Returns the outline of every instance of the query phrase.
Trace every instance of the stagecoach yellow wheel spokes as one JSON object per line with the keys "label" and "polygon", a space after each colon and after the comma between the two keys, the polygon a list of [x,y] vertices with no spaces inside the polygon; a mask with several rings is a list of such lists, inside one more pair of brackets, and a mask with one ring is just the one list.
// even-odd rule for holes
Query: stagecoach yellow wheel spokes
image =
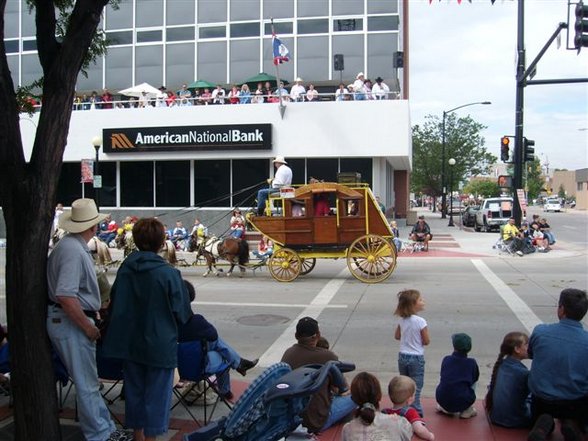
{"label": "stagecoach yellow wheel spokes", "polygon": [[310,273],[314,268],[316,264],[316,258],[301,258],[301,263],[302,267],[301,268],[300,275],[306,275]]}
{"label": "stagecoach yellow wheel spokes", "polygon": [[300,273],[302,267],[300,258],[296,252],[287,248],[282,248],[275,251],[269,259],[267,264],[271,275],[276,280],[283,282],[289,282],[297,278]]}
{"label": "stagecoach yellow wheel spokes", "polygon": [[348,249],[347,254],[347,264],[352,275],[362,282],[371,283],[381,282],[389,277],[396,267],[396,251],[392,243],[380,236],[372,234],[368,234],[355,240]]}

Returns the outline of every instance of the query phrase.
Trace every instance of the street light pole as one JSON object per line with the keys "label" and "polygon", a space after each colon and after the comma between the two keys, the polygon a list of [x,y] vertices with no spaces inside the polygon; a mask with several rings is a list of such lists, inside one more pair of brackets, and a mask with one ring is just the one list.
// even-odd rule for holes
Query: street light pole
{"label": "street light pole", "polygon": [[452,227],[454,226],[453,215],[453,172],[456,161],[453,157],[448,160],[448,163],[450,167],[450,172],[449,191],[450,191],[449,220],[448,226]]}
{"label": "street light pole", "polygon": [[441,182],[442,190],[441,213],[441,218],[445,220],[447,211],[446,202],[446,173],[445,169],[446,153],[446,132],[445,128],[446,124],[446,116],[451,113],[459,109],[470,106],[475,105],[489,105],[492,103],[489,101],[485,101],[481,102],[474,102],[461,105],[447,111],[443,111],[442,126],[442,159]]}
{"label": "street light pole", "polygon": [[100,173],[99,162],[99,151],[102,144],[102,138],[99,136],[95,136],[92,140],[92,144],[95,150],[94,176],[94,180],[93,184],[95,192],[95,200],[98,211],[100,208],[100,200],[99,196],[102,185]]}

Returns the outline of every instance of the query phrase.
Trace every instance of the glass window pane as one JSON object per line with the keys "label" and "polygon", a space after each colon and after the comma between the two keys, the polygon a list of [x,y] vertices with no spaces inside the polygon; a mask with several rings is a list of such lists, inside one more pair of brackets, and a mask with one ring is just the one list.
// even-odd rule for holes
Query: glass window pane
{"label": "glass window pane", "polygon": [[363,28],[363,19],[338,19],[333,21],[333,32],[337,32],[361,31]]}
{"label": "glass window pane", "polygon": [[154,30],[150,31],[137,31],[137,43],[157,42],[161,42],[162,40],[162,31],[160,30]]}
{"label": "glass window pane", "polygon": [[168,42],[179,41],[193,41],[195,38],[195,29],[193,25],[188,27],[172,28],[167,28],[166,33],[166,39]]}
{"label": "glass window pane", "polygon": [[132,0],[120,0],[118,7],[115,11],[109,3],[106,7],[106,21],[107,27],[105,28],[109,30],[118,29],[129,29],[133,27],[133,9]]}
{"label": "glass window pane", "polygon": [[28,51],[36,51],[37,49],[37,44],[36,40],[23,40],[23,52]]}
{"label": "glass window pane", "polygon": [[[82,186],[85,185],[85,197],[89,198],[93,197],[93,191],[92,184],[81,184],[81,162],[69,163],[63,163],[60,174],[57,189],[57,202],[69,206],[75,200],[82,197]],[[88,193],[89,189],[92,194]]]}
{"label": "glass window pane", "polygon": [[294,16],[294,0],[263,0],[264,19],[275,18],[290,18]]}
{"label": "glass window pane", "polygon": [[103,57],[96,58],[96,64],[90,63],[87,71],[88,75],[87,79],[81,72],[78,75],[77,81],[76,90],[99,90],[103,88],[103,71]]}
{"label": "glass window pane", "polygon": [[398,33],[387,33],[385,34],[376,34],[368,35],[368,71],[369,75],[372,79],[378,76],[382,76],[391,90],[395,90],[394,83],[391,79],[393,78],[394,70],[392,62],[394,52],[398,50]]}
{"label": "glass window pane", "polygon": [[329,24],[327,19],[310,19],[308,20],[299,20],[297,28],[298,28],[298,34],[328,33],[329,28]]}
{"label": "glass window pane", "polygon": [[123,47],[121,48],[111,48],[107,51],[106,58],[106,83],[108,87],[116,90],[120,90],[132,86],[131,82],[132,74],[132,47]]}
{"label": "glass window pane", "polygon": [[227,80],[227,42],[220,42],[198,43],[198,54],[197,73],[196,77],[206,79],[214,82],[225,83]]}
{"label": "glass window pane", "polygon": [[357,172],[361,174],[362,182],[367,183],[371,186],[372,184],[372,158],[340,158],[340,172]]}
{"label": "glass window pane", "polygon": [[19,6],[20,0],[8,0],[5,5],[4,20],[4,38],[14,38],[19,37]]}
{"label": "glass window pane", "polygon": [[165,3],[167,8],[166,15],[166,24],[170,25],[191,24],[195,24],[195,0],[175,0],[171,1],[169,0]]}
{"label": "glass window pane", "polygon": [[227,22],[227,0],[198,0],[198,16],[197,23],[204,23]]}
{"label": "glass window pane", "polygon": [[325,54],[328,54],[328,45],[329,43],[328,36],[318,36],[314,37],[304,37],[298,38],[298,44],[297,48],[298,58],[298,75],[304,79],[315,82],[318,81],[327,81],[329,76],[330,63]]}
{"label": "glass window pane", "polygon": [[161,207],[186,207],[190,205],[190,161],[158,161],[155,163],[156,175],[156,206]]}
{"label": "glass window pane", "polygon": [[135,83],[138,84],[146,82],[152,85],[161,84],[163,83],[163,49],[162,45],[156,45],[152,46],[144,46],[136,47],[136,72]]}
{"label": "glass window pane", "polygon": [[106,35],[110,46],[120,45],[133,44],[133,31],[118,31],[116,32],[107,32]]}
{"label": "glass window pane", "polygon": [[328,16],[328,0],[297,0],[297,6],[298,10],[297,15],[299,17]]}
{"label": "glass window pane", "polygon": [[19,40],[6,40],[4,41],[6,52],[7,54],[14,53],[18,53],[19,51]]}
{"label": "glass window pane", "polygon": [[383,13],[398,13],[398,0],[368,0],[368,14]]}
{"label": "glass window pane", "polygon": [[338,158],[307,158],[307,174],[308,178],[312,177],[329,182],[337,182],[338,164]]}
{"label": "glass window pane", "polygon": [[251,22],[249,23],[239,23],[230,25],[230,34],[231,38],[248,37],[256,37],[260,35],[260,22]]}
{"label": "glass window pane", "polygon": [[[233,167],[233,187],[232,192],[235,193],[245,188],[250,187],[268,178],[268,159],[240,159],[232,161]],[[252,206],[254,198],[256,197],[256,188],[251,191],[237,195],[233,200],[232,205],[237,206]]]}
{"label": "glass window pane", "polygon": [[259,0],[231,0],[230,6],[231,12],[230,21],[248,20],[259,20],[260,12],[259,10],[260,4]]}
{"label": "glass window pane", "polygon": [[116,162],[106,162],[100,161],[99,167],[102,178],[102,187],[99,196],[100,207],[116,207]]}
{"label": "glass window pane", "polygon": [[[43,76],[42,69],[39,62],[37,54],[29,54],[25,55],[22,55],[22,85],[28,85],[35,81],[39,79]],[[32,93],[39,93],[42,91],[39,89],[35,89]]]}
{"label": "glass window pane", "polygon": [[206,160],[198,161],[194,161],[194,179],[195,185],[194,189],[195,195],[195,206],[230,206],[230,201],[229,197],[231,192],[230,185],[230,160]]}
{"label": "glass window pane", "polygon": [[11,74],[12,80],[14,85],[20,85],[19,82],[19,61],[18,56],[7,56],[8,66]]}
{"label": "glass window pane", "polygon": [[120,163],[121,206],[132,207],[153,207],[153,161],[133,161]]}
{"label": "glass window pane", "polygon": [[36,35],[35,14],[34,8],[29,14],[28,8],[23,3],[22,16],[22,37],[31,37]]}
{"label": "glass window pane", "polygon": [[140,28],[140,27],[163,26],[163,17],[164,13],[163,8],[163,0],[136,0],[136,22],[135,27]]}
{"label": "glass window pane", "polygon": [[368,31],[372,31],[393,30],[397,31],[399,28],[399,16],[395,15],[391,16],[368,17]]}
{"label": "glass window pane", "polygon": [[[275,22],[274,27],[275,33],[279,36],[286,34],[293,34],[293,22]],[[265,23],[264,30],[265,35],[272,35],[272,28],[271,23]]]}
{"label": "glass window pane", "polygon": [[[363,35],[339,35],[333,37],[333,54],[343,54],[345,67],[344,76],[354,78],[357,73],[364,71],[364,58]],[[339,78],[339,72],[333,70],[333,78]]]}
{"label": "glass window pane", "polygon": [[231,47],[230,74],[230,83],[234,83],[242,81],[247,78],[259,72],[259,40],[255,40],[233,41],[230,43]]}
{"label": "glass window pane", "polygon": [[[296,55],[293,53],[294,45],[294,38],[284,38],[280,37],[281,42],[290,50],[290,62],[287,62],[280,65],[279,70],[281,78],[290,81],[294,78],[294,66],[293,57]],[[262,56],[263,64],[263,72],[275,74],[275,67],[273,63],[273,53],[272,38],[265,38],[263,41],[263,52]],[[248,76],[255,75],[253,74],[249,74]]]}
{"label": "glass window pane", "polygon": [[226,26],[214,26],[212,27],[199,27],[199,39],[218,38],[226,38]]}
{"label": "glass window pane", "polygon": [[343,15],[356,15],[364,13],[364,2],[362,1],[336,0],[332,0],[332,16]]}
{"label": "glass window pane", "polygon": [[303,184],[309,181],[306,178],[305,162],[305,158],[291,158],[285,157],[286,161],[288,162],[288,166],[292,169],[293,174],[292,181],[293,184]]}
{"label": "glass window pane", "polygon": [[184,83],[191,82],[194,76],[194,43],[184,43],[180,44],[168,45],[166,51],[167,51],[166,62],[166,75],[167,87],[171,90],[176,90]]}

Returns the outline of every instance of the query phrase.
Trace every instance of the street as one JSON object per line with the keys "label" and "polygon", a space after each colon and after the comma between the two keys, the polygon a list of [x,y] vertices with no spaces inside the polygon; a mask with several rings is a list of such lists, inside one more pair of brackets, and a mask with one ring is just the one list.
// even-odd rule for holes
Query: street
{"label": "street", "polygon": [[[545,254],[537,253],[522,257],[498,254],[492,247],[497,238],[497,233],[477,233],[457,226],[452,228],[439,215],[425,212],[426,217],[435,235],[444,239],[432,240],[430,253],[400,254],[396,270],[386,282],[371,285],[362,283],[352,277],[347,268],[345,260],[319,260],[311,273],[290,283],[281,283],[272,279],[266,268],[247,272],[246,277],[202,277],[203,267],[181,268],[182,272],[196,287],[197,295],[194,307],[219,329],[219,334],[246,358],[260,358],[260,364],[247,378],[253,378],[265,367],[279,360],[284,350],[294,343],[294,327],[299,318],[308,315],[318,318],[322,332],[341,359],[356,363],[358,371],[371,371],[385,384],[397,373],[398,343],[393,337],[397,319],[393,314],[396,304],[396,295],[401,289],[416,288],[422,293],[427,306],[421,315],[427,320],[432,342],[426,349],[426,368],[424,396],[434,396],[442,358],[452,352],[451,334],[463,331],[471,335],[474,344],[470,356],[477,359],[481,373],[478,389],[479,398],[483,395],[503,337],[507,332],[518,330],[530,332],[537,323],[556,321],[556,306],[559,293],[564,287],[588,288],[588,247],[586,243],[588,224],[588,213],[550,213],[546,216],[558,240],[552,252]],[[5,249],[0,249],[0,284],[1,320],[5,324]],[[401,236],[406,237],[410,228],[401,224]],[[116,270],[109,270],[109,279],[114,280]]]}

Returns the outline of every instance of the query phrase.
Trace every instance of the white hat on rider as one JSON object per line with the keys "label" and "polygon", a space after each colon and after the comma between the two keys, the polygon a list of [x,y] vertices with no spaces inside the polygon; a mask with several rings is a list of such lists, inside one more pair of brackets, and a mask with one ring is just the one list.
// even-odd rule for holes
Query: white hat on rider
{"label": "white hat on rider", "polygon": [[276,163],[287,164],[283,156],[276,156],[276,157],[273,161],[273,163]]}
{"label": "white hat on rider", "polygon": [[99,213],[94,200],[90,199],[77,199],[72,204],[71,211],[62,213],[59,219],[59,226],[66,231],[73,233],[80,233],[99,223],[109,215]]}

